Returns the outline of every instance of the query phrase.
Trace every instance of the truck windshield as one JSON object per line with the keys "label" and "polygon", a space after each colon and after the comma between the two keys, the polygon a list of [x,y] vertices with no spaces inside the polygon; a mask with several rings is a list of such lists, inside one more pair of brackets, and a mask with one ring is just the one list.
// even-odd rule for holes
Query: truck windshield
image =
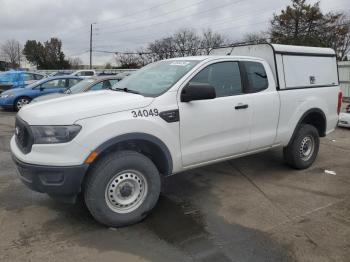
{"label": "truck windshield", "polygon": [[114,85],[111,89],[118,90],[126,90],[146,96],[155,97],[160,95],[165,92],[169,89],[182,77],[188,72],[197,64],[199,63],[199,60],[165,60],[148,65],[129,76]]}

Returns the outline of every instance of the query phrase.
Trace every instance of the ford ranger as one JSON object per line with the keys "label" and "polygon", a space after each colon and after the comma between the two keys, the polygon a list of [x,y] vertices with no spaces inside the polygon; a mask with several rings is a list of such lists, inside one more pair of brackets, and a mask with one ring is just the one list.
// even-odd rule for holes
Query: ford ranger
{"label": "ford ranger", "polygon": [[228,47],[214,50],[210,56],[183,57],[156,62],[148,65],[113,86],[111,90],[84,93],[31,104],[22,108],[17,115],[15,133],[11,141],[11,151],[19,172],[20,179],[31,189],[65,201],[75,201],[78,194],[82,195],[87,207],[95,219],[108,226],[122,226],[135,223],[143,219],[156,205],[160,193],[162,177],[210,164],[264,151],[278,147],[282,147],[286,163],[296,169],[307,169],[316,159],[320,145],[319,137],[323,137],[334,130],[337,124],[341,101],[335,53],[332,49],[264,44]]}

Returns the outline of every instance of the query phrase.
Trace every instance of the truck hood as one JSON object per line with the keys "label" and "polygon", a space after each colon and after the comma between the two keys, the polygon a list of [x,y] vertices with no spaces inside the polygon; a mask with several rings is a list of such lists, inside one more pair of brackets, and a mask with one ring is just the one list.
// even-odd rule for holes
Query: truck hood
{"label": "truck hood", "polygon": [[70,125],[81,119],[119,112],[144,107],[152,103],[153,98],[130,93],[107,90],[101,91],[87,92],[79,94],[66,96],[52,100],[43,101],[30,104],[24,107],[19,111],[18,116],[29,124],[32,125]]}

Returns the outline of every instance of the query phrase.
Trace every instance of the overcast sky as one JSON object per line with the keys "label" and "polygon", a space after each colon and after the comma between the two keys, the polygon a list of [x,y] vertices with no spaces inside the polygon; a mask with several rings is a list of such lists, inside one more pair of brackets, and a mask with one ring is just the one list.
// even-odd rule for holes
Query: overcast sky
{"label": "overcast sky", "polygon": [[[8,0],[0,0],[0,43],[12,38],[19,40],[23,45],[27,39],[45,41],[52,37],[59,37],[63,43],[63,50],[68,57],[80,57],[84,63],[88,63],[89,36],[90,24],[94,22],[93,49],[109,51],[126,51],[145,46],[153,40],[169,35],[179,29],[187,27],[200,31],[206,28],[211,28],[215,31],[225,34],[233,40],[240,40],[246,33],[259,31],[268,29],[268,21],[274,12],[278,13],[291,1],[287,0],[162,0],[100,0],[96,1],[80,0],[24,0],[20,1]],[[321,7],[323,11],[343,11],[349,13],[349,0],[321,0]],[[94,64],[101,64],[114,61],[113,54],[94,53]]]}

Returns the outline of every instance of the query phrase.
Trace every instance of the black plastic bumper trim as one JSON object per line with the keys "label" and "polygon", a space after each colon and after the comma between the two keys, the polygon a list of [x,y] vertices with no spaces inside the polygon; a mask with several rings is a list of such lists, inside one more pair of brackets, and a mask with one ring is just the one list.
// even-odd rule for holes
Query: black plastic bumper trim
{"label": "black plastic bumper trim", "polygon": [[85,164],[76,166],[49,166],[30,164],[22,162],[12,155],[12,157],[17,167],[19,177],[24,184],[32,190],[42,193],[46,193],[54,197],[68,197],[72,196],[74,198],[81,190],[81,185],[89,165]]}

